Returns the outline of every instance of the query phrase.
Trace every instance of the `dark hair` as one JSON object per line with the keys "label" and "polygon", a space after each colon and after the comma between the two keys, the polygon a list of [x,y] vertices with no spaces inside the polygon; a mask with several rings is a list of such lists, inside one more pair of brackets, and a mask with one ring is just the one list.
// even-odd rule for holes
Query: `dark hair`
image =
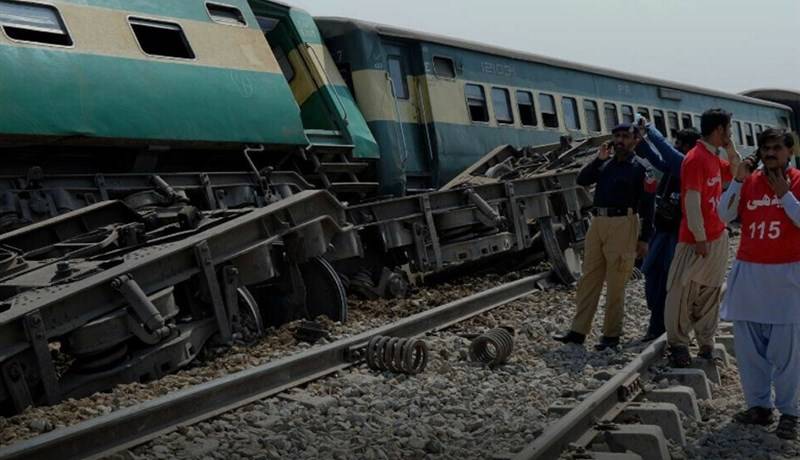
{"label": "dark hair", "polygon": [[772,140],[777,140],[783,143],[785,147],[792,149],[795,144],[794,136],[790,133],[784,130],[775,128],[768,128],[758,135],[758,145],[760,146],[764,145],[767,141]]}
{"label": "dark hair", "polygon": [[700,133],[694,128],[687,128],[682,130],[677,133],[676,140],[685,146],[694,146],[701,137]]}
{"label": "dark hair", "polygon": [[702,136],[710,136],[719,126],[725,127],[731,123],[732,114],[722,109],[711,109],[703,112],[701,119],[701,132]]}

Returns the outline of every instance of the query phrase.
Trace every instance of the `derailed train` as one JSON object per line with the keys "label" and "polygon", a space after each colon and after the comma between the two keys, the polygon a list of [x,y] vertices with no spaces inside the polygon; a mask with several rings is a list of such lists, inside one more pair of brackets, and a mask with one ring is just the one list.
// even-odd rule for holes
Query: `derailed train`
{"label": "derailed train", "polygon": [[380,195],[434,190],[499,144],[529,145],[557,141],[561,135],[599,136],[636,107],[668,110],[663,119],[671,129],[673,113],[685,127],[702,105],[730,105],[750,125],[779,125],[792,111],[777,104],[573,65],[345,20],[315,20],[301,10],[266,0],[155,2],[147,0],[0,0],[0,93],[6,110],[0,111],[3,175],[0,179],[0,399],[2,413],[103,390],[118,382],[155,379],[192,361],[212,336],[229,342],[236,331],[260,332],[265,324],[324,314],[339,321],[347,318],[344,284],[366,295],[402,295],[407,278],[512,253],[537,259],[544,252],[563,281],[571,281],[575,269],[563,256],[581,242],[588,196],[575,182],[576,170],[563,167],[597,142],[559,143],[536,152],[541,174],[383,200]]}

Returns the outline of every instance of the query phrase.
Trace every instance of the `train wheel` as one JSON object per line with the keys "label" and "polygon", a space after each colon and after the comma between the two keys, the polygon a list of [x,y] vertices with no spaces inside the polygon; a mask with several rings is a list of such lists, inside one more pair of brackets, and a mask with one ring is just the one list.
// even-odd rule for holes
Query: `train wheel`
{"label": "train wheel", "polygon": [[299,266],[306,292],[305,305],[310,320],[323,314],[334,321],[346,322],[347,316],[347,301],[346,292],[340,278],[328,261],[320,257],[316,257]]}
{"label": "train wheel", "polygon": [[287,264],[281,268],[281,276],[261,285],[248,286],[261,310],[264,324],[275,327],[300,319],[312,320],[323,314],[334,321],[346,321],[347,311],[347,302],[345,290],[341,280],[331,265],[323,258],[317,257],[299,265]]}
{"label": "train wheel", "polygon": [[237,289],[238,313],[234,320],[234,330],[241,333],[245,342],[250,342],[260,337],[264,334],[264,323],[259,305],[249,290],[245,287],[241,287]]}
{"label": "train wheel", "polygon": [[559,236],[565,235],[566,229],[565,225],[559,222],[554,221],[553,217],[547,216],[538,219],[539,228],[546,253],[556,275],[561,282],[568,285],[574,283],[579,279],[581,272],[581,259],[580,254],[574,248],[570,246],[567,238],[559,238]]}

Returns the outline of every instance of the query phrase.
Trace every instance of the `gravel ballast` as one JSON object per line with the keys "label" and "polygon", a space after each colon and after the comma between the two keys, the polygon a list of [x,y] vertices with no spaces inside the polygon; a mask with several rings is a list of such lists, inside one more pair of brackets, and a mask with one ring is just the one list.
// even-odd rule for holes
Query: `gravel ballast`
{"label": "gravel ballast", "polygon": [[[537,293],[446,330],[425,337],[431,350],[428,368],[420,375],[410,376],[372,371],[362,365],[279,396],[253,404],[211,420],[184,428],[122,454],[117,458],[294,458],[489,458],[518,451],[542,432],[548,422],[547,408],[567,390],[594,390],[645,347],[634,341],[628,343],[621,352],[599,352],[573,345],[563,345],[550,339],[551,335],[568,326],[574,311],[574,289],[557,288]],[[509,326],[517,330],[514,351],[508,363],[495,369],[468,360],[469,336],[499,326]],[[639,296],[629,295],[625,328],[630,338],[642,336],[649,313]],[[632,294],[644,288],[638,280],[629,289]],[[595,323],[602,324],[602,308]],[[598,338],[596,329],[587,343]]]}
{"label": "gravel ballast", "polygon": [[[570,392],[597,389],[645,347],[637,341],[645,331],[649,313],[643,300],[643,281],[630,282],[626,297],[625,336],[622,352],[595,352],[590,346],[599,338],[603,315],[603,299],[585,348],[553,342],[551,335],[568,327],[574,312],[574,288],[557,287],[540,292],[450,328],[424,337],[430,348],[430,360],[424,373],[412,376],[373,371],[362,365],[194,425],[181,428],[146,444],[110,457],[117,459],[195,458],[199,459],[280,458],[304,459],[397,458],[506,458],[536,438],[555,419],[547,415],[547,408]],[[0,441],[5,444],[102,414],[311,347],[294,341],[290,324],[274,332],[253,347],[238,346],[223,351],[192,368],[152,383],[123,385],[110,392],[48,408],[32,409],[19,416],[0,420]],[[697,459],[751,458],[764,459],[800,458],[800,443],[780,440],[770,432],[774,427],[744,427],[732,422],[731,417],[744,407],[734,358],[732,367],[721,370],[722,385],[712,385],[713,400],[699,402],[703,420],[684,419],[688,444],[686,448],[670,444],[672,458]],[[327,323],[334,341],[524,276],[520,273],[502,276],[490,275],[418,290],[409,299],[352,302],[348,324]],[[468,360],[469,337],[503,325],[516,330],[514,350],[508,363],[494,369]]]}

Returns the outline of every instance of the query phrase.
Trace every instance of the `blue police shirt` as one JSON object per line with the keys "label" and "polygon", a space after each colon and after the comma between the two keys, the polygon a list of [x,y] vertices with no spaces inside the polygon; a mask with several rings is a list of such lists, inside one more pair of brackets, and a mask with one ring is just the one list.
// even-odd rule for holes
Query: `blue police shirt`
{"label": "blue police shirt", "polygon": [[[639,241],[648,242],[653,231],[655,179],[651,171],[632,151],[625,159],[619,160],[613,156],[606,160],[596,159],[584,167],[580,172],[577,179],[578,184],[586,187],[596,184],[593,203],[594,207],[613,208],[631,208],[637,211],[642,223]],[[646,184],[652,184],[652,188],[646,188]]]}

